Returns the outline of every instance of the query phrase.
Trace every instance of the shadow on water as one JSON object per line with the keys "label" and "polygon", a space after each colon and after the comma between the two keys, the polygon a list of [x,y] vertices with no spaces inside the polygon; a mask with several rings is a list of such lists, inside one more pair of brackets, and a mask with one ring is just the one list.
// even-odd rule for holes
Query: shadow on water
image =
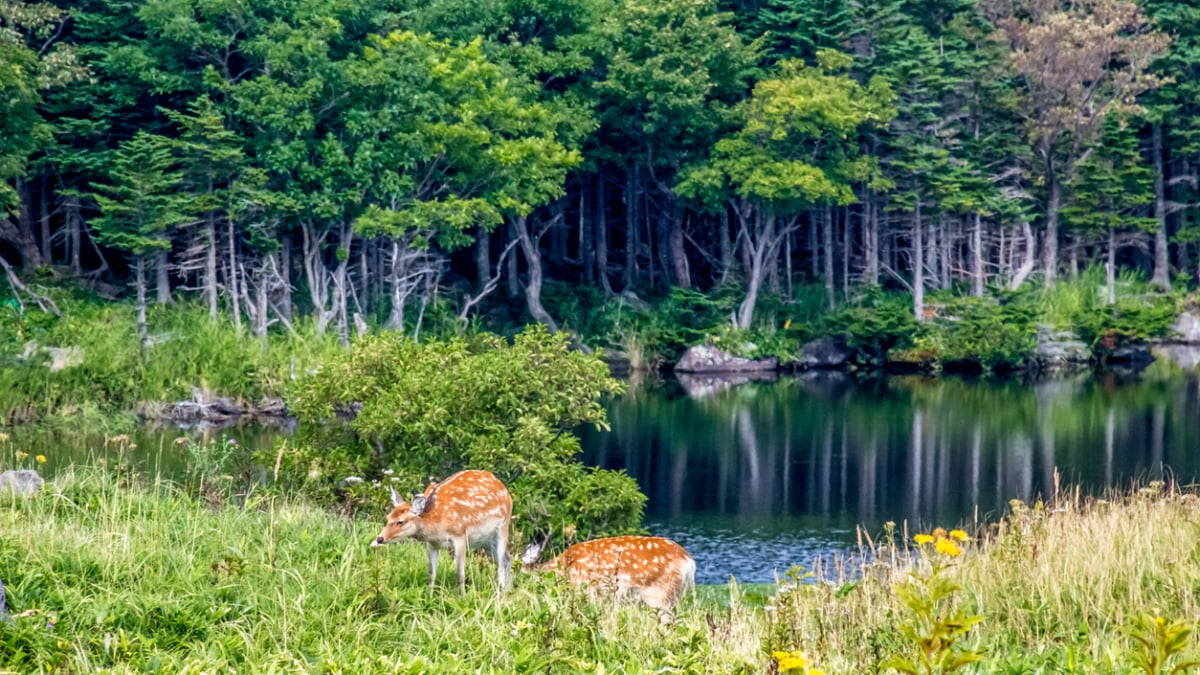
{"label": "shadow on water", "polygon": [[[581,430],[586,462],[629,471],[648,496],[647,529],[678,540],[696,557],[698,583],[771,582],[794,564],[811,566],[819,556],[857,551],[856,525],[877,537],[888,520],[911,532],[935,525],[952,526],[997,518],[1013,498],[1029,501],[1052,489],[1056,467],[1065,483],[1093,492],[1139,480],[1166,478],[1188,484],[1200,479],[1200,380],[1181,376],[1140,380],[1114,373],[1033,382],[908,376],[857,380],[840,373],[816,373],[793,377],[752,378],[732,383],[706,377],[631,384],[627,394],[608,403],[612,431]],[[38,454],[47,456],[41,471],[49,476],[69,466],[118,461],[172,479],[184,478],[192,448],[219,446],[234,438],[244,451],[274,448],[287,427],[246,424],[224,428],[143,428],[121,440],[98,433],[11,429],[11,450],[27,453],[27,469]]]}
{"label": "shadow on water", "polygon": [[1186,378],[1139,382],[1111,374],[1036,381],[898,376],[857,381],[841,373],[813,373],[771,382],[746,382],[725,388],[714,382],[666,381],[637,386],[609,405],[611,432],[584,431],[585,460],[602,467],[627,469],[648,495],[647,518],[650,531],[675,538],[697,556],[699,583],[723,583],[733,574],[739,581],[768,582],[794,564],[811,565],[818,555],[857,551],[855,526],[860,523],[874,536],[889,519],[912,531],[937,525],[952,526],[997,518],[1012,498],[1028,501],[1052,490],[1056,468],[1065,482],[1091,492],[1133,481],[1173,478],[1188,484],[1200,476],[1200,381]]}

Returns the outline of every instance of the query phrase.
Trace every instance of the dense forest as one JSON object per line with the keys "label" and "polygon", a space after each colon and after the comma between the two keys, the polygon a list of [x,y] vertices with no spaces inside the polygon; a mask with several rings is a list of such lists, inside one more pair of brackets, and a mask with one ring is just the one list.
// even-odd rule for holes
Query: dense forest
{"label": "dense forest", "polygon": [[670,289],[736,289],[730,325],[751,328],[762,297],[792,298],[800,287],[823,289],[819,302],[835,308],[865,285],[911,292],[915,319],[926,319],[925,293],[951,287],[975,295],[1073,276],[1092,262],[1107,266],[1110,299],[1118,268],[1140,269],[1160,288],[1194,283],[1200,264],[1197,174],[1200,164],[1200,2],[1077,0],[324,0],[82,0],[39,3],[0,0],[0,263],[18,299],[49,302],[31,281],[39,272],[75,276],[110,296],[133,288],[144,332],[146,304],[190,297],[257,334],[290,327],[297,315],[347,339],[357,324],[416,331],[430,302],[449,304],[465,324],[494,303],[519,307],[525,318],[559,328],[542,295],[553,284],[631,301]]}

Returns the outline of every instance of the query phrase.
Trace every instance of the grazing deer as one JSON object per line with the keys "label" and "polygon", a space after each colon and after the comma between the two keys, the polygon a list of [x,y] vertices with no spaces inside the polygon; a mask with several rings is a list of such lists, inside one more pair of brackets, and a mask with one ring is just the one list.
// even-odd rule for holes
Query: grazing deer
{"label": "grazing deer", "polygon": [[535,564],[546,542],[530,545],[520,559],[527,568],[542,570],[562,570],[571,583],[594,583],[615,590],[618,596],[635,595],[652,608],[670,612],[688,588],[694,589],[695,562],[685,549],[674,541],[660,537],[621,536],[583,542],[570,546],[557,557],[545,563]]}
{"label": "grazing deer", "polygon": [[439,549],[453,549],[460,592],[465,591],[465,562],[467,549],[484,550],[498,565],[499,582],[502,588],[508,588],[511,582],[511,560],[508,550],[508,537],[513,503],[504,484],[488,471],[464,470],[426,488],[424,494],[413,499],[412,505],[405,503],[392,488],[391,494],[394,507],[388,515],[385,526],[371,546],[381,546],[406,538],[411,538],[425,543],[428,551],[430,589],[434,586]]}

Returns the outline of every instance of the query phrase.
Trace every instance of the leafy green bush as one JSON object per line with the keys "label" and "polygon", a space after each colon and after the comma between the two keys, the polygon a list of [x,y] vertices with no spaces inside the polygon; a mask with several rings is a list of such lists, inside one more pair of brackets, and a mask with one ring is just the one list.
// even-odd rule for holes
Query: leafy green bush
{"label": "leafy green bush", "polygon": [[[337,480],[353,475],[394,483],[401,492],[422,490],[428,481],[442,479],[463,468],[490,470],[508,486],[514,500],[515,530],[526,538],[535,532],[574,531],[585,537],[631,532],[639,527],[645,499],[634,481],[622,472],[586,469],[577,459],[581,447],[572,430],[581,424],[607,425],[601,397],[622,390],[599,357],[569,350],[566,335],[552,335],[538,325],[516,335],[510,345],[504,338],[483,335],[417,344],[397,334],[372,335],[357,342],[347,355],[329,360],[319,372],[299,382],[292,408],[303,424],[296,442],[281,457],[282,478],[332,498]],[[387,493],[382,481],[371,497],[381,509]],[[344,425],[337,421],[338,415],[353,417]]]}
{"label": "leafy green bush", "polygon": [[823,333],[846,333],[849,346],[857,350],[857,360],[861,362],[880,364],[886,359],[889,351],[912,346],[920,328],[912,311],[911,298],[905,294],[885,294],[877,285],[864,289],[858,297],[854,298],[849,306],[827,318]]}
{"label": "leafy green bush", "polygon": [[941,334],[939,359],[944,362],[974,362],[986,369],[1014,368],[1024,363],[1036,347],[1037,311],[1027,294],[1004,293],[998,298],[957,298],[946,303],[943,317],[935,320],[928,328]]}
{"label": "leafy green bush", "polygon": [[1079,314],[1075,320],[1080,336],[1092,345],[1094,350],[1101,353],[1110,352],[1123,345],[1166,336],[1179,313],[1175,299],[1168,297],[1153,299],[1149,304],[1144,300],[1125,300],[1112,305],[1104,305]]}

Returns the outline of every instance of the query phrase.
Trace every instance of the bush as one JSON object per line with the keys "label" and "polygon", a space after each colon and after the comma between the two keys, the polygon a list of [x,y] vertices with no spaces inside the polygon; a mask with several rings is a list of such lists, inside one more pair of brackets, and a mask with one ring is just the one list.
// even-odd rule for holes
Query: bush
{"label": "bush", "polygon": [[1036,347],[1037,311],[1027,294],[1003,293],[997,298],[957,298],[945,303],[945,318],[936,320],[928,329],[941,333],[939,359],[943,362],[973,362],[985,369],[1011,369],[1023,364]]}
{"label": "bush", "polygon": [[860,296],[853,299],[851,305],[827,318],[824,333],[843,333],[847,335],[849,345],[857,351],[856,360],[865,363],[882,364],[891,350],[906,348],[913,345],[920,327],[913,314],[910,295],[902,294],[886,294],[876,285],[864,289]]}
{"label": "bush", "polygon": [[[589,537],[632,532],[639,528],[645,498],[634,481],[622,472],[586,469],[577,459],[581,447],[572,430],[581,424],[607,425],[601,397],[622,390],[598,356],[569,351],[566,335],[552,335],[538,325],[515,336],[511,344],[503,338],[483,335],[417,344],[397,334],[370,336],[357,342],[348,354],[331,360],[316,374],[298,383],[292,407],[302,422],[296,444],[282,455],[282,479],[304,485],[329,499],[335,496],[337,480],[353,475],[380,481],[376,489],[367,491],[369,499],[382,510],[386,498],[385,475],[401,492],[422,490],[427,481],[440,480],[463,468],[490,470],[508,486],[514,500],[514,540],[539,532],[566,531]],[[337,423],[339,414],[352,417],[347,424]]]}

